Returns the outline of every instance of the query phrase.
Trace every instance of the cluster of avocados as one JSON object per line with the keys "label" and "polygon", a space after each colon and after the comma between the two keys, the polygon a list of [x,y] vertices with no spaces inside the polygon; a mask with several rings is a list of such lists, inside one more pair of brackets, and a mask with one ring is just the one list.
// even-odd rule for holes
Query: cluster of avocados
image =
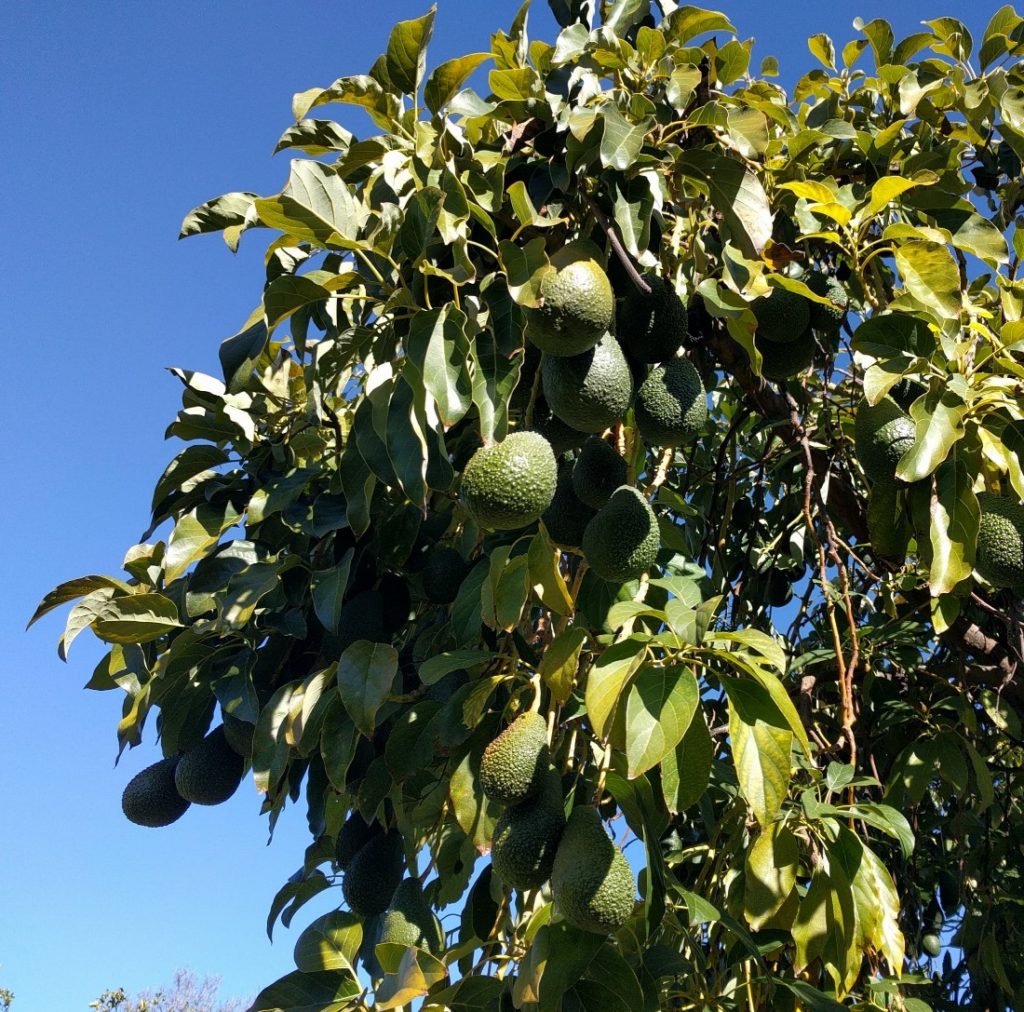
{"label": "cluster of avocados", "polygon": [[578,928],[603,935],[616,930],[626,922],[634,908],[635,888],[632,872],[623,854],[608,837],[596,807],[576,806],[567,819],[560,775],[551,767],[546,722],[540,714],[528,711],[514,719],[484,750],[478,775],[483,791],[492,800],[506,806],[498,820],[492,838],[491,858],[493,870],[503,881],[519,890],[538,889],[550,880],[555,905],[567,922]]}
{"label": "cluster of avocados", "polygon": [[[240,786],[247,756],[245,727],[252,728],[238,720],[229,730],[227,714],[225,722],[212,730],[193,748],[181,754],[167,757],[140,771],[127,785],[122,796],[122,809],[129,821],[144,827],[163,827],[177,821],[193,803],[204,805],[216,805],[228,800]],[[248,749],[251,750],[251,732],[248,737]]]}
{"label": "cluster of avocados", "polygon": [[707,395],[699,373],[688,358],[678,355],[687,336],[687,310],[671,283],[653,272],[644,276],[649,293],[629,281],[626,295],[618,301],[605,271],[595,260],[568,247],[546,269],[540,282],[540,305],[526,311],[526,334],[535,357],[521,382],[525,386],[540,371],[532,430],[514,431],[498,444],[478,449],[462,470],[461,499],[474,520],[486,530],[515,530],[542,518],[555,545],[581,550],[591,569],[604,580],[621,582],[638,578],[654,564],[660,544],[657,519],[646,498],[630,481],[628,463],[603,436],[632,410],[635,428],[647,445],[664,448],[681,447],[699,436],[707,421]]}

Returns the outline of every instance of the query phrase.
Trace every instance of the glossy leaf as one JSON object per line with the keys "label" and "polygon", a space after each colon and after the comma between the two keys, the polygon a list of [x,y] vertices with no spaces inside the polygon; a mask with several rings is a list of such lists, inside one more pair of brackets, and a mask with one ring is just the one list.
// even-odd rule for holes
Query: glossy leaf
{"label": "glossy leaf", "polygon": [[337,680],[343,704],[355,724],[364,735],[370,735],[374,731],[376,714],[390,693],[398,665],[398,654],[390,645],[358,640],[345,650],[338,661]]}
{"label": "glossy leaf", "polygon": [[696,678],[690,669],[682,665],[663,667],[645,665],[639,669],[630,688],[626,704],[626,750],[630,777],[634,778],[659,764],[669,753],[673,753],[685,734],[699,705],[699,690]]}

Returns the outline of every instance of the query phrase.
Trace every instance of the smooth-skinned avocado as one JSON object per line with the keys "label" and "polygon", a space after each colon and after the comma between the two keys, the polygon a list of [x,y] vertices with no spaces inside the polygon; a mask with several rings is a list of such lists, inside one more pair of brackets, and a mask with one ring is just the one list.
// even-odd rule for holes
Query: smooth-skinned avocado
{"label": "smooth-skinned avocado", "polygon": [[651,289],[649,293],[641,290],[630,280],[617,316],[616,334],[629,355],[640,362],[650,364],[667,361],[673,358],[688,336],[688,318],[687,309],[670,281],[652,272],[646,272],[641,276]]}
{"label": "smooth-skinned avocado", "polygon": [[518,804],[535,795],[541,788],[550,763],[550,757],[547,741],[547,723],[540,713],[528,712],[520,715],[485,748],[480,763],[479,782],[487,798],[503,804]]}
{"label": "smooth-skinned avocado", "polygon": [[623,582],[638,578],[654,564],[661,543],[657,519],[649,503],[635,487],[624,485],[615,491],[607,503],[588,524],[583,537],[582,551],[591,569],[603,579],[614,582]]}
{"label": "smooth-skinned avocado", "polygon": [[584,530],[596,511],[578,498],[574,489],[573,475],[574,463],[572,459],[563,458],[559,463],[556,491],[551,504],[541,517],[553,543],[564,548],[577,548],[581,547]]}
{"label": "smooth-skinned avocado", "polygon": [[762,356],[761,375],[770,380],[779,381],[793,377],[807,369],[813,362],[818,350],[818,345],[813,331],[809,326],[796,340],[786,343],[780,343],[766,339],[759,334],[755,334],[755,344]]}
{"label": "smooth-skinned avocado", "polygon": [[612,326],[614,317],[614,296],[607,276],[601,266],[593,259],[578,259],[561,267],[549,266],[543,273],[539,288],[540,306],[527,312],[527,338],[547,354],[555,356],[572,356],[580,354],[593,347]]}
{"label": "smooth-skinned avocado", "polygon": [[457,550],[449,546],[436,546],[427,554],[422,573],[422,585],[425,596],[431,602],[437,604],[449,604],[454,601],[468,568],[466,562]]}
{"label": "smooth-skinned avocado", "polygon": [[810,304],[807,299],[784,288],[774,288],[770,295],[759,297],[749,304],[757,322],[757,331],[763,338],[781,343],[795,341],[806,329],[810,323]]}
{"label": "smooth-skinned avocado", "polygon": [[869,405],[866,400],[860,402],[855,417],[854,436],[857,457],[867,477],[876,482],[892,482],[896,480],[896,469],[900,460],[914,444],[916,427],[912,418],[907,414],[891,399],[885,397],[875,405]]}
{"label": "smooth-skinned avocado", "polygon": [[581,432],[599,433],[623,418],[632,400],[634,387],[632,372],[619,344],[610,334],[606,334],[593,348],[583,354],[571,357],[545,356],[542,363],[542,385],[545,398],[553,413],[572,428]]}
{"label": "smooth-skinned avocado", "polygon": [[435,954],[442,950],[443,934],[440,923],[427,902],[418,878],[406,878],[400,882],[382,919],[379,942],[421,948]]}
{"label": "smooth-skinned avocado", "polygon": [[553,770],[548,772],[543,787],[537,796],[505,809],[496,824],[492,840],[491,859],[495,873],[506,883],[520,890],[538,888],[550,878],[555,855],[565,825],[564,802],[559,775]]}
{"label": "smooth-skinned avocado", "polygon": [[637,427],[646,442],[655,446],[672,447],[684,445],[698,436],[707,421],[707,398],[701,377],[688,358],[677,358],[664,365],[656,366],[640,386],[637,392],[634,413]]}
{"label": "smooth-skinned avocado", "polygon": [[178,793],[188,801],[202,805],[216,805],[228,800],[238,788],[241,782],[246,761],[231,747],[222,724],[208,733],[198,745],[184,753],[176,768],[175,783]]}
{"label": "smooth-skinned avocado", "polygon": [[975,566],[978,573],[994,587],[1024,589],[1024,507],[1015,498],[984,492],[977,496],[981,512]]}
{"label": "smooth-skinned avocado", "polygon": [[569,923],[583,930],[603,934],[615,931],[627,921],[633,912],[635,901],[635,885],[632,872],[625,857],[609,838],[597,809],[590,805],[574,809],[568,820],[557,849],[551,875],[552,887],[556,908]]}
{"label": "smooth-skinned avocado", "polygon": [[539,518],[551,503],[557,485],[557,464],[551,446],[545,438],[536,432],[513,432],[496,445],[478,449],[466,466],[462,474],[461,496],[471,515],[482,527],[500,530],[510,530],[525,526]]}
{"label": "smooth-skinned avocado", "polygon": [[175,785],[175,772],[181,756],[172,756],[161,760],[147,767],[134,776],[125,788],[122,797],[122,810],[127,818],[136,825],[153,828],[166,826],[178,820],[190,806],[190,802],[180,796]]}
{"label": "smooth-skinned avocado", "polygon": [[387,909],[396,890],[404,875],[405,867],[404,843],[402,833],[392,830],[381,836],[373,839],[358,850],[350,862],[342,882],[343,895],[353,913],[365,918],[382,914]]}
{"label": "smooth-skinned avocado", "polygon": [[627,462],[610,444],[596,436],[591,436],[584,444],[575,462],[572,472],[572,482],[575,493],[579,500],[595,510],[602,508],[616,489],[626,483],[628,470]]}

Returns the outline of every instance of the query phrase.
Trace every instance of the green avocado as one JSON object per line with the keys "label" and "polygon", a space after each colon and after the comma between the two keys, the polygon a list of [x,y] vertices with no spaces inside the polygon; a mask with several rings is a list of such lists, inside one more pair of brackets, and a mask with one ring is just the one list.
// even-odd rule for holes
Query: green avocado
{"label": "green avocado", "polygon": [[538,399],[534,414],[533,429],[547,439],[556,455],[560,455],[578,449],[587,438],[587,434],[574,429],[552,413],[542,395]]}
{"label": "green avocado", "polygon": [[564,458],[559,462],[558,479],[555,494],[549,507],[541,517],[553,543],[564,548],[579,548],[582,543],[583,534],[587,524],[595,514],[595,510],[588,506],[579,499],[574,489],[573,475],[574,461]]}
{"label": "green avocado", "polygon": [[406,878],[400,882],[394,893],[390,904],[382,919],[379,942],[418,947],[435,954],[442,950],[443,934],[440,923],[425,899],[419,880],[415,878]]}
{"label": "green avocado", "polygon": [[660,537],[658,523],[650,504],[635,487],[624,485],[615,491],[607,503],[588,524],[584,533],[582,549],[590,568],[602,579],[619,583],[638,578],[654,564],[660,545]]}
{"label": "green avocado", "polygon": [[595,347],[580,355],[566,358],[545,355],[542,364],[542,385],[545,398],[552,411],[565,423],[578,431],[592,433],[600,432],[623,418],[633,397],[633,379],[629,365],[617,341],[607,333]]}
{"label": "green avocado", "polygon": [[854,430],[855,446],[857,457],[867,477],[876,482],[891,482],[896,480],[896,468],[901,458],[914,445],[916,428],[913,419],[889,398],[884,398],[873,406],[866,401],[861,401],[856,412]]}
{"label": "green avocado", "polygon": [[497,445],[478,449],[466,466],[462,474],[461,496],[470,513],[482,527],[509,531],[524,526],[539,518],[552,502],[557,482],[557,465],[551,446],[544,437],[535,432],[513,432]]}
{"label": "green avocado", "polygon": [[222,715],[224,731],[228,743],[232,749],[245,759],[250,759],[252,754],[252,746],[255,729],[253,724],[245,721],[222,709]]}
{"label": "green avocado", "polygon": [[984,492],[977,496],[981,513],[975,566],[978,573],[993,586],[999,588],[1024,588],[1024,508],[1017,499]]}
{"label": "green avocado", "polygon": [[246,761],[230,746],[223,723],[207,734],[201,742],[182,756],[175,772],[175,785],[179,794],[188,801],[202,805],[216,805],[228,800],[240,786]]}
{"label": "green avocado", "polygon": [[640,362],[649,364],[667,361],[673,358],[688,336],[688,316],[686,308],[670,281],[652,272],[645,272],[643,278],[652,290],[648,293],[643,292],[630,280],[617,317],[616,334],[629,355]]}
{"label": "green avocado", "polygon": [[575,260],[560,268],[550,266],[543,273],[539,291],[541,303],[539,308],[528,310],[526,314],[527,325],[526,332],[530,341],[547,354],[555,356],[572,356],[581,354],[594,346],[612,325],[614,317],[614,297],[609,280],[603,269],[593,259]]}
{"label": "green avocado", "polygon": [[813,362],[818,350],[818,345],[813,331],[809,326],[794,342],[782,343],[768,340],[759,334],[755,334],[755,343],[762,356],[761,374],[768,380],[779,381],[793,377],[807,369]]}
{"label": "green avocado", "polygon": [[656,366],[639,387],[634,408],[635,423],[646,442],[657,446],[674,447],[686,444],[698,436],[707,421],[707,398],[701,377],[688,358],[677,358],[664,365]]}
{"label": "green avocado", "polygon": [[925,954],[932,958],[938,957],[942,951],[942,943],[940,937],[933,933],[928,933],[923,936],[921,946]]}
{"label": "green avocado", "polygon": [[595,510],[602,508],[616,489],[626,483],[628,470],[627,461],[609,443],[596,436],[591,436],[584,444],[575,462],[572,472],[572,485],[578,499]]}
{"label": "green avocado", "polygon": [[449,604],[454,601],[467,571],[467,564],[459,552],[450,546],[435,546],[427,555],[422,573],[422,583],[424,594],[430,602],[438,604]]}
{"label": "green avocado", "polygon": [[550,763],[550,757],[547,741],[547,724],[543,716],[535,712],[527,712],[520,715],[485,748],[480,763],[479,782],[487,798],[503,804],[517,804],[536,794],[541,788]]}
{"label": "green avocado", "polygon": [[801,279],[814,294],[829,299],[833,306],[828,307],[818,303],[810,303],[810,324],[814,329],[824,332],[834,331],[839,328],[846,316],[849,302],[849,297],[844,287],[836,278],[821,271],[811,271]]}
{"label": "green avocado", "polygon": [[147,827],[160,827],[168,825],[179,819],[190,806],[190,802],[179,795],[175,785],[175,772],[181,756],[172,756],[161,760],[147,767],[134,776],[125,788],[122,797],[122,809],[126,817],[134,824]]}
{"label": "green avocado", "polygon": [[770,295],[760,297],[754,300],[749,307],[753,313],[757,322],[757,333],[765,339],[783,343],[794,341],[805,331],[810,323],[810,303],[802,296],[783,288],[774,288]]}
{"label": "green avocado", "polygon": [[608,836],[596,807],[586,806],[574,809],[569,818],[557,849],[551,875],[552,887],[556,908],[571,925],[600,935],[615,931],[627,921],[633,912],[635,901],[635,885],[632,872],[625,857]]}
{"label": "green avocado", "polygon": [[543,786],[538,796],[505,809],[496,824],[492,841],[491,859],[495,873],[506,883],[520,890],[538,888],[550,878],[554,857],[565,825],[564,802],[559,775],[553,770],[548,772]]}
{"label": "green avocado", "polygon": [[356,855],[367,843],[381,835],[382,831],[378,823],[367,823],[358,811],[352,809],[338,832],[335,848],[335,863],[341,871],[346,871]]}
{"label": "green avocado", "polygon": [[910,535],[910,529],[905,510],[901,501],[900,486],[894,482],[876,482],[871,487],[868,500],[867,523],[870,542],[873,550],[876,554],[886,558],[902,560],[905,556]]}
{"label": "green avocado", "polygon": [[360,848],[350,862],[343,878],[342,887],[343,896],[352,912],[363,918],[372,917],[383,913],[388,907],[405,871],[405,859],[403,838],[399,832],[392,830],[382,836],[374,838]]}

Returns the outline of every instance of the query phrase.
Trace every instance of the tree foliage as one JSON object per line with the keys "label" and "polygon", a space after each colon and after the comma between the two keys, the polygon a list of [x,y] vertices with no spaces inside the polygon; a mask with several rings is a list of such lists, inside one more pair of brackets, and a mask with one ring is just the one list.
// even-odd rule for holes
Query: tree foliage
{"label": "tree foliage", "polygon": [[[125,692],[118,743],[134,747],[152,723],[167,757],[196,746],[219,712],[250,726],[252,771],[272,827],[288,802],[305,806],[312,840],[296,873],[278,892],[267,925],[290,924],[310,898],[340,885],[336,841],[350,810],[402,835],[409,875],[419,875],[433,910],[447,912],[443,952],[375,943],[380,921],[339,909],[307,925],[296,942],[296,971],[265,989],[252,1009],[341,1009],[364,1004],[369,980],[379,1009],[421,1000],[424,1008],[1008,1008],[1024,1004],[1017,971],[1024,963],[1020,595],[975,571],[980,492],[1024,498],[1024,284],[1018,281],[1024,145],[1024,20],[1005,6],[976,45],[962,23],[942,16],[902,41],[879,19],[839,49],[823,34],[808,40],[816,64],[787,95],[724,14],[662,0],[551,0],[561,30],[554,43],[528,38],[527,7],[480,52],[425,69],[434,13],[398,25],[371,71],[297,94],[279,149],[298,153],[280,194],[226,193],[188,214],[181,235],[220,232],[233,250],[247,230],[270,229],[263,296],[241,329],[221,345],[222,379],[175,368],[184,401],[167,434],[186,443],[156,483],[149,539],[127,551],[124,577],[84,576],[52,591],[36,615],[73,601],[60,653],[87,627],[111,646],[88,686]],[[710,394],[699,437],[669,450],[645,445],[630,410],[604,434],[657,514],[660,551],[643,577],[620,584],[598,579],[579,550],[556,547],[544,521],[509,531],[483,531],[458,499],[459,475],[474,452],[522,429],[538,429],[561,451],[573,439],[546,406],[528,327],[549,268],[584,257],[603,266],[622,304],[660,275],[687,305],[687,355]],[[479,788],[480,754],[518,712],[540,711],[568,806],[596,804],[639,871],[636,911],[609,937],[571,927],[545,887],[519,893],[503,885],[486,859],[499,809]],[[882,402],[910,422],[890,483],[870,480],[855,441],[858,412]],[[798,360],[762,371],[768,306],[812,321]],[[425,565],[439,545],[457,552],[454,593],[425,590]],[[320,113],[335,102],[360,107],[377,131],[362,139]],[[954,942],[941,961],[927,954],[937,933]]]}

